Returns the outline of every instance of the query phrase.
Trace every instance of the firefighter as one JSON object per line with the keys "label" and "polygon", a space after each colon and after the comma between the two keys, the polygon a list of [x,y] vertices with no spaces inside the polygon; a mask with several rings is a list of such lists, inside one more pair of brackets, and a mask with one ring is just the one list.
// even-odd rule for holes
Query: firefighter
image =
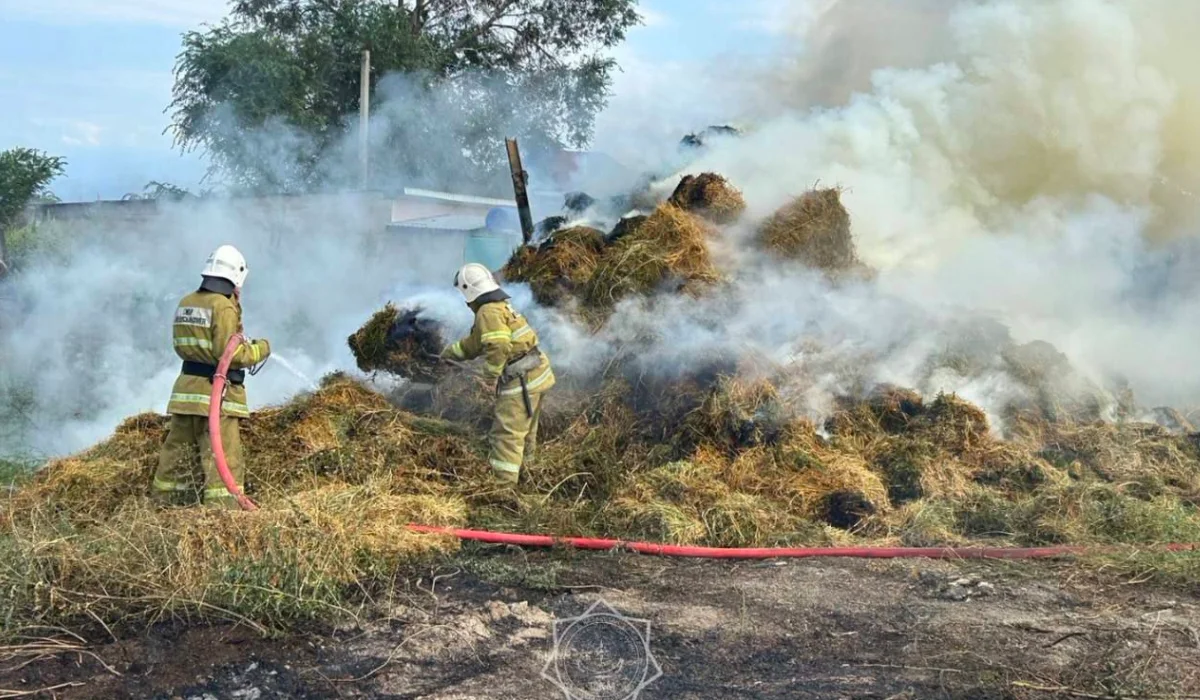
{"label": "firefighter", "polygon": [[[222,354],[231,336],[242,331],[241,290],[248,273],[245,259],[234,246],[222,245],[210,255],[201,273],[202,282],[198,290],[184,297],[176,309],[173,326],[173,343],[176,354],[183,360],[181,373],[175,382],[167,411],[172,416],[152,486],[153,497],[165,504],[181,504],[186,501],[194,502],[198,491],[205,506],[234,509],[238,507],[236,500],[227,490],[217,470],[209,437],[208,418],[212,381]],[[229,469],[237,486],[242,488],[243,466],[239,421],[250,416],[244,384],[246,370],[262,363],[270,354],[269,342],[260,340],[245,340],[238,346],[227,373],[226,391],[221,404],[221,439]]]}
{"label": "firefighter", "polygon": [[476,316],[469,335],[443,350],[443,357],[459,361],[484,357],[483,374],[485,386],[496,394],[493,425],[490,435],[489,462],[494,476],[501,484],[517,484],[523,464],[532,459],[536,446],[538,424],[542,409],[542,395],[554,385],[555,379],[548,357],[538,348],[538,335],[522,315],[512,308],[509,295],[502,290],[486,266],[470,262],[455,274],[454,284]]}

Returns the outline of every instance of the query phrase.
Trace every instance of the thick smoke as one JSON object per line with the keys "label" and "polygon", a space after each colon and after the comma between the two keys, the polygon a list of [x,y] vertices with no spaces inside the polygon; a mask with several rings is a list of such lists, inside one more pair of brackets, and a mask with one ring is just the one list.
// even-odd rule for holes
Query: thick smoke
{"label": "thick smoke", "polygon": [[[762,83],[778,99],[764,107],[754,130],[741,140],[717,145],[688,171],[715,170],[745,189],[752,219],[763,217],[813,182],[844,185],[861,255],[881,273],[872,289],[812,294],[802,277],[789,276],[773,293],[794,298],[794,329],[819,342],[845,338],[861,349],[891,348],[891,358],[922,354],[912,349],[936,344],[939,326],[967,312],[983,313],[1008,325],[1018,342],[1041,338],[1055,344],[1098,383],[1123,376],[1145,403],[1192,404],[1200,395],[1200,374],[1188,357],[1197,337],[1194,224],[1197,211],[1194,118],[1200,87],[1191,69],[1198,50],[1187,32],[1200,8],[1190,3],[1077,0],[889,4],[904,30],[881,36],[863,19],[883,10],[879,2],[833,2],[803,24],[816,35],[805,53],[780,62],[789,72]],[[770,327],[780,309],[764,303],[737,306],[749,327]],[[879,57],[908,67],[854,65],[847,75],[836,58],[845,55]],[[875,367],[878,379],[913,382],[912,374],[886,358]],[[855,93],[829,92],[830,76],[847,76],[854,86],[867,74],[871,82]],[[832,101],[808,110],[814,93]],[[948,380],[924,390],[963,388]],[[752,279],[743,290],[768,283]]]}
{"label": "thick smoke", "polygon": [[[1191,68],[1200,54],[1189,33],[1200,17],[1200,4],[1133,0],[1012,0],[896,3],[847,0],[809,4],[795,19],[801,53],[779,55],[769,72],[756,63],[735,82],[723,71],[709,92],[752,129],[742,138],[715,143],[685,172],[717,171],[744,190],[750,211],[723,241],[717,259],[736,282],[728,293],[702,300],[673,296],[625,302],[604,332],[591,336],[556,310],[537,308],[523,287],[512,290],[563,372],[593,373],[617,352],[635,353],[648,372],[680,372],[717,356],[796,368],[803,410],[819,416],[836,396],[882,381],[914,386],[925,392],[957,391],[993,410],[1021,391],[1003,370],[965,376],[929,363],[980,317],[1004,325],[974,341],[984,349],[1008,329],[1015,341],[1048,340],[1098,385],[1126,379],[1143,403],[1189,405],[1200,399],[1200,371],[1190,357],[1200,338],[1200,256],[1193,242],[1200,184],[1199,77]],[[175,208],[149,230],[89,230],[72,245],[65,260],[32,265],[9,286],[20,305],[16,323],[0,327],[0,389],[6,392],[0,451],[66,452],[96,441],[129,413],[163,409],[177,365],[168,345],[170,313],[178,297],[195,286],[197,265],[215,244],[231,240],[246,250],[252,269],[245,302],[247,331],[271,338],[277,350],[311,376],[352,366],[344,338],[385,300],[417,301],[461,331],[470,315],[444,281],[462,259],[456,254],[385,248],[360,199],[332,196],[318,211],[286,217],[279,202],[228,202]],[[843,185],[861,257],[880,273],[873,282],[832,286],[810,271],[760,258],[748,243],[756,222],[817,182]],[[687,114],[667,93],[622,119],[621,154],[642,153],[645,160],[624,163],[639,172],[674,168],[674,154],[659,140],[634,147],[651,112]],[[249,389],[254,405],[286,399],[306,383],[270,363]],[[473,176],[438,163],[454,129],[437,128],[424,143],[435,182],[450,183]],[[412,120],[413,100],[398,99],[380,108],[380,119]],[[418,102],[431,124],[455,124],[433,101]],[[519,127],[518,111],[499,110],[498,132]],[[694,122],[679,122],[677,136],[712,121],[702,105]]]}

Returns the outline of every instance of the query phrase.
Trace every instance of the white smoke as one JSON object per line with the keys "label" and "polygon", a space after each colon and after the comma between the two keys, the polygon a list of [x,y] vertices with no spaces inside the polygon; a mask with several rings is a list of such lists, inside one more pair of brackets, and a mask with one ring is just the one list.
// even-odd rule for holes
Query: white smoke
{"label": "white smoke", "polygon": [[[1186,29],[1200,14],[1200,6],[1188,3],[1093,0],[888,3],[863,0],[811,4],[816,11],[796,14],[804,51],[783,57],[774,73],[739,89],[758,97],[745,103],[759,118],[745,137],[716,144],[686,172],[718,171],[745,191],[751,224],[816,182],[848,187],[845,194],[861,256],[881,273],[872,289],[812,291],[812,281],[795,275],[776,284],[749,277],[721,342],[733,342],[740,334],[761,351],[779,350],[779,336],[804,337],[837,347],[888,354],[874,365],[875,380],[915,383],[914,362],[896,363],[898,357],[921,358],[944,323],[970,309],[1005,322],[1018,342],[1042,338],[1056,345],[1097,382],[1123,375],[1144,402],[1191,404],[1200,399],[1200,375],[1188,349],[1198,341],[1194,246],[1197,170],[1195,120],[1200,84],[1191,68],[1199,52]],[[968,390],[943,373],[921,389],[957,389],[988,405],[987,393],[1008,394],[1001,376]],[[692,357],[711,330],[677,330],[676,342]],[[763,333],[784,323],[784,333]],[[813,108],[815,94],[826,102]]]}
{"label": "white smoke", "polygon": [[[656,91],[643,105],[621,100],[606,139],[635,171],[663,171],[679,155],[664,141],[713,122],[713,103],[751,127],[743,138],[715,142],[686,172],[720,172],[743,190],[750,206],[745,221],[725,234],[734,254],[720,258],[736,282],[726,294],[702,300],[674,296],[626,301],[600,335],[590,334],[557,310],[538,308],[522,286],[509,290],[537,327],[558,367],[577,374],[598,371],[615,352],[635,352],[652,371],[675,372],[728,355],[801,368],[805,411],[819,416],[836,394],[883,381],[913,386],[925,392],[952,391],[993,408],[1021,391],[1001,370],[967,378],[946,367],[929,372],[928,359],[943,348],[964,317],[985,316],[1007,325],[1015,341],[1049,340],[1097,383],[1124,376],[1144,403],[1200,403],[1200,371],[1190,355],[1200,340],[1200,257],[1193,242],[1200,185],[1200,75],[1191,69],[1200,53],[1191,38],[1200,4],[1157,0],[948,0],[907,3],[843,0],[803,5],[792,17],[799,50],[745,68],[694,75],[685,89]],[[322,212],[281,219],[270,202],[179,207],[148,231],[91,230],[62,260],[32,265],[10,286],[22,305],[17,324],[0,323],[0,404],[25,408],[4,418],[0,450],[63,453],[100,440],[127,414],[164,408],[177,363],[168,345],[170,312],[178,297],[193,288],[198,263],[219,242],[236,241],[253,266],[245,302],[247,331],[272,338],[273,346],[309,376],[353,367],[344,339],[387,299],[421,304],[459,333],[471,316],[446,283],[460,257],[383,245],[359,199],[332,196]],[[875,282],[833,287],[808,270],[766,261],[750,251],[749,237],[758,221],[816,182],[843,186],[861,257],[880,272]],[[302,380],[270,364],[249,386],[252,404],[276,403],[305,388]],[[454,182],[455,173],[435,160],[454,129],[431,129],[426,161],[439,182]],[[437,100],[381,107],[398,111],[397,121],[440,120]],[[521,127],[515,110],[502,110],[496,133]]]}

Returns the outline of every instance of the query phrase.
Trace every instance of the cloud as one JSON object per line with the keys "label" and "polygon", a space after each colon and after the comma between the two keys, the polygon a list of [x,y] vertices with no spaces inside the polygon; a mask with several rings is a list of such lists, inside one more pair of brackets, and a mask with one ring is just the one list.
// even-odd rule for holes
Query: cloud
{"label": "cloud", "polygon": [[25,19],[55,24],[128,23],[158,25],[179,28],[192,28],[202,23],[219,21],[227,12],[228,0],[108,0],[104,2],[94,2],[90,0],[41,0],[35,3],[27,0],[0,0],[0,15],[10,20]]}
{"label": "cloud", "polygon": [[68,124],[68,129],[61,137],[64,144],[75,146],[98,146],[101,142],[100,136],[103,131],[102,127],[96,124],[84,121],[73,121]]}
{"label": "cloud", "polygon": [[638,13],[641,19],[642,23],[639,28],[652,28],[665,26],[671,23],[670,17],[664,13],[653,9],[649,7],[643,6],[638,9]]}
{"label": "cloud", "polygon": [[43,131],[47,131],[57,134],[60,141],[64,144],[71,146],[96,146],[101,145],[101,134],[106,130],[101,125],[81,119],[53,118],[34,118],[29,120],[29,123]]}

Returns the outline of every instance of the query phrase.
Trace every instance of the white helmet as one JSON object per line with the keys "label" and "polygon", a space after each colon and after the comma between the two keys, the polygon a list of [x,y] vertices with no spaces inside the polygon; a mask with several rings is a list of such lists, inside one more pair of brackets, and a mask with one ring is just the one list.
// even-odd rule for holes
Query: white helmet
{"label": "white helmet", "polygon": [[209,257],[201,274],[204,276],[220,278],[230,281],[236,288],[241,288],[248,274],[245,258],[236,248],[230,245],[221,245]]}
{"label": "white helmet", "polygon": [[500,288],[489,269],[479,263],[468,263],[459,269],[454,278],[454,286],[461,292],[468,303],[473,302],[482,295],[495,291]]}

